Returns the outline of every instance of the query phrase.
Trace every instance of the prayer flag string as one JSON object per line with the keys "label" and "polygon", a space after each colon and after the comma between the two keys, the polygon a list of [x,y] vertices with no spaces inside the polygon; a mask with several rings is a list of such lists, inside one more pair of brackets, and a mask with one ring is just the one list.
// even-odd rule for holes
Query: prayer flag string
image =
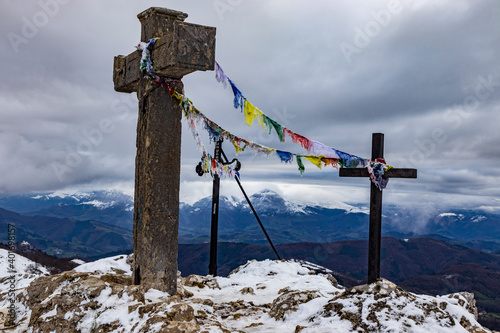
{"label": "prayer flag string", "polygon": [[277,134],[281,142],[285,142],[285,134],[291,137],[293,143],[298,143],[309,152],[313,151],[315,155],[302,155],[267,147],[236,136],[218,125],[207,117],[200,111],[194,107],[193,103],[183,94],[176,91],[169,84],[180,81],[162,77],[154,73],[151,58],[150,49],[155,43],[158,38],[153,38],[147,43],[142,42],[138,44],[137,49],[142,52],[140,67],[141,71],[147,72],[157,85],[165,87],[172,97],[176,98],[182,107],[184,116],[202,155],[202,168],[205,173],[222,176],[240,176],[231,166],[222,164],[211,156],[207,151],[201,139],[198,129],[199,124],[208,132],[210,140],[218,140],[222,138],[231,142],[234,146],[236,155],[248,148],[257,154],[268,156],[275,153],[283,163],[292,163],[294,156],[301,176],[305,170],[302,157],[318,167],[331,165],[335,168],[343,167],[354,168],[367,168],[371,179],[380,190],[386,187],[388,179],[383,178],[384,172],[391,168],[381,159],[372,161],[340,151],[316,141],[311,140],[284,127],[269,117],[247,100],[233,82],[226,75],[218,63],[215,63],[217,81],[222,83],[224,87],[231,86],[234,96],[234,107],[241,110],[244,114],[246,124],[251,126],[255,120],[265,130],[270,134],[273,129]]}
{"label": "prayer flag string", "polygon": [[[297,155],[297,161],[301,174],[305,171],[300,156],[302,156],[317,166],[321,168],[321,162],[326,163],[329,161],[334,166],[338,164],[342,167],[354,168],[359,167],[366,167],[373,182],[381,189],[386,187],[388,180],[383,178],[384,170],[386,171],[392,167],[386,165],[385,161],[371,161],[343,152],[319,142],[300,135],[281,125],[256,107],[244,97],[241,91],[237,88],[235,84],[224,72],[221,66],[215,61],[215,70],[216,80],[221,83],[225,88],[230,85],[234,94],[234,107],[243,111],[246,125],[251,126],[256,118],[261,127],[271,135],[273,128],[279,137],[280,142],[285,142],[285,134],[291,138],[293,143],[298,143],[309,153],[313,152],[316,155],[305,156],[301,155]],[[286,155],[282,154],[282,161],[289,161]],[[322,156],[321,160],[318,156]]]}

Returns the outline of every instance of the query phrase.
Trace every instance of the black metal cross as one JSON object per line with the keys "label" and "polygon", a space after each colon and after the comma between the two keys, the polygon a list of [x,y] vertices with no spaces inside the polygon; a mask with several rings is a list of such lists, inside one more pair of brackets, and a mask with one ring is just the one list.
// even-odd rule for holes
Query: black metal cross
{"label": "black metal cross", "polygon": [[[371,181],[370,206],[369,243],[368,252],[368,283],[372,283],[380,278],[380,265],[381,243],[382,198],[382,191]],[[372,133],[372,161],[383,157],[384,149],[384,134],[380,133]],[[392,168],[384,173],[384,178],[417,178],[417,169]],[[367,168],[341,168],[339,171],[339,177],[369,177]]]}

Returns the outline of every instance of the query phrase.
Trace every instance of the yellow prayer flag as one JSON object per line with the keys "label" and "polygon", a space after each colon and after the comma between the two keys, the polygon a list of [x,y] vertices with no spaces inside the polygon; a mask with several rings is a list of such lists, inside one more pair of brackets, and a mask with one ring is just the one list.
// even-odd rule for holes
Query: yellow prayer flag
{"label": "yellow prayer flag", "polygon": [[243,148],[238,145],[236,141],[232,141],[233,146],[234,144],[235,150],[236,155],[237,155],[244,150],[245,146]]}
{"label": "yellow prayer flag", "polygon": [[260,116],[263,113],[261,112],[255,108],[255,106],[245,99],[244,102],[244,110],[245,122],[248,126],[252,126],[253,122],[260,112]]}
{"label": "yellow prayer flag", "polygon": [[315,165],[319,168],[321,169],[322,165],[322,158],[324,158],[324,156],[322,155],[320,156],[302,156],[306,159]]}

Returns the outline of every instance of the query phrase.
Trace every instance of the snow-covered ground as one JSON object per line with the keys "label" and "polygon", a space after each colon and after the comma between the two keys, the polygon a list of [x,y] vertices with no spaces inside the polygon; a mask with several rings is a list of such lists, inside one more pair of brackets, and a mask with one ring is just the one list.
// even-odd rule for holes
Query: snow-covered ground
{"label": "snow-covered ground", "polygon": [[[235,270],[227,277],[217,277],[193,275],[178,279],[179,295],[172,296],[167,293],[152,289],[144,293],[139,286],[131,285],[130,269],[126,255],[120,255],[81,265],[73,271],[38,279],[30,287],[16,291],[21,295],[18,308],[20,324],[15,332],[55,331],[102,332],[158,332],[163,331],[198,332],[366,332],[490,332],[477,324],[473,298],[466,293],[434,297],[418,295],[406,292],[387,280],[346,290],[337,284],[331,275],[317,272],[323,269],[316,265],[302,262],[266,260],[262,261],[251,261]],[[29,267],[29,261],[19,258],[19,267]],[[0,295],[6,292],[5,286],[0,283]]]}
{"label": "snow-covered ground", "polygon": [[104,274],[111,273],[123,272],[123,274],[131,276],[132,274],[130,266],[126,261],[127,255],[119,255],[103,259],[88,263],[85,263],[73,269],[77,272],[84,272]]}
{"label": "snow-covered ground", "polygon": [[11,254],[9,259],[9,251],[4,249],[0,249],[0,278],[13,275],[12,268],[14,268],[16,276],[33,275],[35,276],[48,275],[50,274],[47,268],[43,266],[38,264],[33,261],[15,253]]}

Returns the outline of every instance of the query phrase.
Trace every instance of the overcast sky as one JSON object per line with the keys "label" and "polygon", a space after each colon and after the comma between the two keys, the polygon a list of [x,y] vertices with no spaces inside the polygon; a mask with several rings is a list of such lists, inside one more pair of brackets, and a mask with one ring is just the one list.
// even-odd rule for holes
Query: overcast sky
{"label": "overcast sky", "polygon": [[[113,56],[132,53],[140,38],[140,24],[135,15],[153,5],[183,11],[189,15],[186,22],[217,27],[216,59],[251,103],[293,131],[341,150],[364,157],[370,157],[372,132],[385,133],[385,158],[394,167],[413,167],[418,169],[418,180],[391,180],[384,194],[384,202],[413,205],[500,208],[500,62],[500,3],[496,1],[435,0],[421,1],[331,1],[261,0],[165,1],[1,0],[0,5],[0,113],[0,190],[1,194],[117,188],[133,191],[137,110],[136,95],[114,92],[112,79]],[[284,164],[276,157],[263,157],[244,152],[239,157],[243,165],[242,181],[250,193],[266,188],[274,189],[290,198],[311,201],[339,201],[367,204],[369,195],[369,180],[338,178],[338,172],[330,167],[322,170],[305,161],[306,173],[301,177],[295,164]],[[214,72],[196,72],[183,78],[186,94],[205,115],[236,135],[275,148],[304,154],[300,146],[280,143],[257,126],[247,127],[241,114],[232,107],[232,94],[215,81]],[[201,156],[184,123],[182,150],[181,196],[190,200],[211,194],[211,178],[198,178],[193,169]],[[222,181],[222,195],[237,194],[233,180]],[[235,157],[234,149],[226,142],[224,148],[228,156]]]}

